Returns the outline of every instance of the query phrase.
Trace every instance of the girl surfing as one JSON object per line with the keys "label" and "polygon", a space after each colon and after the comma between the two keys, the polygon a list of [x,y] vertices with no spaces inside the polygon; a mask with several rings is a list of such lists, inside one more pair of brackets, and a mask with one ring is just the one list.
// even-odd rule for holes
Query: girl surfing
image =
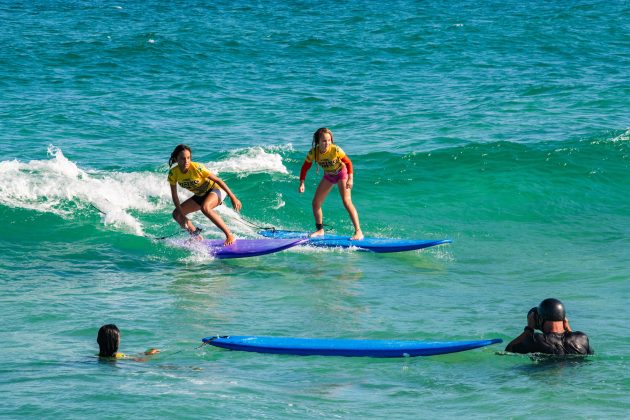
{"label": "girl surfing", "polygon": [[356,230],[350,240],[362,240],[364,236],[360,227],[358,214],[351,200],[351,190],[353,186],[353,170],[351,161],[340,147],[334,144],[332,131],[327,128],[319,128],[313,135],[312,147],[303,163],[300,174],[299,192],[303,193],[305,189],[304,181],[307,173],[314,161],[324,169],[324,175],[317,188],[312,203],[312,207],[316,226],[316,230],[309,236],[313,237],[324,235],[322,205],[325,199],[335,185],[337,185],[344,205]]}
{"label": "girl surfing", "polygon": [[[192,162],[192,151],[187,145],[179,144],[173,151],[169,160],[170,169],[168,175],[168,181],[170,185],[172,198],[175,208],[172,215],[182,228],[186,229],[191,235],[198,236],[201,230],[195,227],[187,217],[187,214],[200,210],[224,233],[226,238],[224,246],[234,243],[235,239],[230,230],[219,215],[214,211],[215,207],[222,204],[226,196],[230,198],[233,208],[238,212],[242,207],[241,203],[223,181],[208,170],[202,163]],[[177,184],[195,194],[181,204],[177,192]]]}

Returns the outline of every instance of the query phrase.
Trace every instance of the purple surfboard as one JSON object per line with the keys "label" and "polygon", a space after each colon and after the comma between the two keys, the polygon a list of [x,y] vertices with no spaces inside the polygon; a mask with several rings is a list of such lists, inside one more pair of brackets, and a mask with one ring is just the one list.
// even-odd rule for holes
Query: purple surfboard
{"label": "purple surfboard", "polygon": [[251,257],[278,252],[308,241],[302,238],[299,239],[293,238],[291,239],[238,239],[232,244],[228,246],[223,246],[224,239],[205,239],[199,242],[190,239],[182,240],[174,240],[173,243],[179,246],[192,249],[198,249],[201,247],[207,249],[209,254],[216,258],[222,259]]}

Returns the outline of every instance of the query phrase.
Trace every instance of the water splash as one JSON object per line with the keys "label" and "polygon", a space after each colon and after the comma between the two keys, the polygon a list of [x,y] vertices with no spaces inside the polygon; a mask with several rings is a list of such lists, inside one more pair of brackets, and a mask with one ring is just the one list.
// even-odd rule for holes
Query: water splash
{"label": "water splash", "polygon": [[288,174],[288,171],[282,162],[282,157],[276,153],[270,153],[266,151],[261,147],[254,147],[234,151],[227,159],[217,162],[212,162],[208,163],[209,169],[214,172],[228,172],[237,173],[240,178],[250,174],[261,173],[273,173]]}
{"label": "water splash", "polygon": [[627,129],[625,132],[618,136],[612,139],[613,142],[622,141],[626,141],[630,140],[630,129]]}
{"label": "water splash", "polygon": [[[154,193],[152,188],[144,188],[139,185],[152,185],[152,182],[139,183],[139,178],[152,180],[153,174],[125,174],[83,170],[63,155],[62,150],[50,144],[47,151],[50,160],[35,160],[24,163],[13,161],[0,162],[0,204],[10,207],[21,208],[58,215],[70,219],[76,216],[78,210],[95,207],[103,213],[103,223],[141,235],[143,234],[142,224],[134,217],[128,213],[129,209],[142,211],[153,210],[161,204],[153,204],[145,199],[149,194]],[[163,207],[166,197],[166,193],[160,194]]]}
{"label": "water splash", "polygon": [[[72,219],[85,210],[95,208],[101,213],[103,224],[138,235],[144,235],[145,227],[136,214],[170,213],[172,206],[171,197],[165,173],[144,171],[130,173],[81,169],[64,155],[60,148],[50,145],[47,150],[48,160],[35,160],[23,163],[16,160],[0,162],[0,205],[55,214],[67,219]],[[237,151],[227,159],[209,164],[213,171],[237,172],[240,176],[261,172],[287,173],[280,155],[256,147]],[[256,232],[251,226],[256,224],[245,219],[226,204],[218,207],[217,211],[238,237],[256,236]],[[222,237],[222,233],[199,211],[189,216],[195,224],[207,229],[211,236]],[[184,201],[191,196],[190,192],[179,189],[180,200]],[[279,196],[278,205],[284,204]]]}

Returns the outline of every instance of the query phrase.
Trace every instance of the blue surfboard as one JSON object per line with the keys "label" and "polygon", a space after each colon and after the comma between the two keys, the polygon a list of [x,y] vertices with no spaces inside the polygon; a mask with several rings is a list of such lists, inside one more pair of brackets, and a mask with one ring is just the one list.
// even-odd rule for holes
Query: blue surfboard
{"label": "blue surfboard", "polygon": [[369,238],[367,237],[362,240],[350,240],[350,236],[330,235],[326,235],[318,237],[309,237],[307,232],[280,230],[263,230],[258,233],[269,238],[303,238],[308,240],[307,244],[318,247],[339,247],[343,248],[356,247],[361,249],[379,253],[389,253],[416,250],[453,242],[449,239],[433,240],[413,240],[382,238]]}
{"label": "blue surfboard", "polygon": [[176,240],[171,241],[176,245],[191,249],[199,249],[200,247],[214,257],[219,259],[240,258],[250,257],[268,254],[278,252],[306,242],[306,239],[296,238],[289,238],[285,239],[237,239],[233,244],[223,247],[224,239],[205,239],[201,241],[195,241],[194,239]]}
{"label": "blue surfboard", "polygon": [[375,340],[299,338],[259,336],[210,336],[202,339],[202,342],[215,346],[232,350],[245,351],[263,353],[303,355],[377,357],[384,358],[424,356],[444,354],[469,350],[502,342],[502,339],[493,339],[466,341],[417,341],[395,340]]}

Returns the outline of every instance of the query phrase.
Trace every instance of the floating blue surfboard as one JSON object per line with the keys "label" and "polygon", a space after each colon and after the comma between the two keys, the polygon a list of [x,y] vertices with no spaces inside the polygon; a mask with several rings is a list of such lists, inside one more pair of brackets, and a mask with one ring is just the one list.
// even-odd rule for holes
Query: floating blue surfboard
{"label": "floating blue surfboard", "polygon": [[350,240],[350,236],[328,235],[310,238],[307,232],[280,230],[263,230],[258,233],[269,238],[304,238],[308,240],[307,244],[319,247],[340,247],[345,248],[354,247],[379,253],[386,253],[416,250],[453,242],[449,239],[433,240],[412,240],[381,238],[365,238],[362,240]]}
{"label": "floating blue surfboard", "polygon": [[385,340],[326,339],[279,337],[257,336],[214,336],[201,339],[204,343],[232,350],[279,354],[335,356],[355,356],[388,358],[397,357],[429,356],[464,351],[502,342],[502,339],[494,339],[467,341],[419,341]]}
{"label": "floating blue surfboard", "polygon": [[290,238],[286,239],[237,239],[233,244],[223,247],[224,239],[205,239],[201,241],[195,241],[194,239],[178,240],[171,241],[176,245],[195,250],[201,248],[208,251],[209,254],[216,258],[222,259],[251,257],[278,252],[306,242],[306,239],[296,238]]}

